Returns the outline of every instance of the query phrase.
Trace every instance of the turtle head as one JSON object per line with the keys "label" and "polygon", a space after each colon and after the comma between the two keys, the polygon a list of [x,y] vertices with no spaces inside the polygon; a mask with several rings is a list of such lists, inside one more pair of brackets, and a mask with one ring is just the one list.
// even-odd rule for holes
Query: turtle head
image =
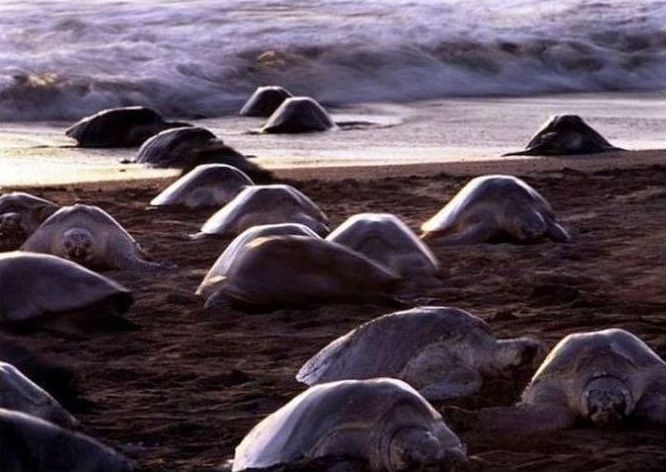
{"label": "turtle head", "polygon": [[91,232],[84,228],[73,228],[64,233],[63,244],[67,258],[80,264],[84,264],[92,259],[93,255],[93,236]]}
{"label": "turtle head", "polygon": [[389,448],[389,465],[388,470],[411,470],[415,468],[434,464],[454,466],[463,464],[467,462],[467,458],[462,447],[447,447],[436,435],[424,428],[410,427],[398,430],[391,440]]}
{"label": "turtle head", "polygon": [[624,418],[630,414],[633,409],[633,397],[629,388],[625,382],[615,376],[605,375],[594,378],[587,382],[583,390],[582,397],[582,408],[584,416],[597,425],[602,425],[615,424],[621,422]]}
{"label": "turtle head", "polygon": [[507,375],[511,376],[516,370],[531,369],[536,368],[545,357],[546,347],[543,342],[535,338],[526,336],[517,338],[509,339],[497,340],[490,363],[492,374],[503,376]]}
{"label": "turtle head", "polygon": [[11,250],[18,249],[23,243],[27,237],[25,230],[22,223],[22,216],[18,213],[5,213],[0,215],[0,251],[5,250]]}

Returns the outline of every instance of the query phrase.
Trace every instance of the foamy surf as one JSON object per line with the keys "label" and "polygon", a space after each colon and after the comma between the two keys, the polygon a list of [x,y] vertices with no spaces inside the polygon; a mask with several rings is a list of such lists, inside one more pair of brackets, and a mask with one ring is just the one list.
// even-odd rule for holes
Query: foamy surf
{"label": "foamy surf", "polygon": [[666,82],[666,1],[512,0],[446,0],[399,0],[366,2],[335,0],[292,0],[160,1],[156,0],[75,2],[60,0],[27,2],[6,0],[0,4],[0,29],[2,74],[0,80],[1,120],[74,120],[104,108],[134,104],[148,105],[170,116],[213,117],[235,112],[256,85],[277,83],[331,105],[378,101],[400,101],[453,96],[520,95],[560,92],[663,89]]}

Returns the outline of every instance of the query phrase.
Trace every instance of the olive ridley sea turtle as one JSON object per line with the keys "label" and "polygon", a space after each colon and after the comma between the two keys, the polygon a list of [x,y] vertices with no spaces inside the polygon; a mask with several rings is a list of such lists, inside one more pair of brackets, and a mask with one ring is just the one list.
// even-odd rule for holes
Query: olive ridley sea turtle
{"label": "olive ridley sea turtle", "polygon": [[57,204],[39,197],[23,192],[13,192],[0,195],[0,252],[17,250],[25,241],[39,226],[43,221],[60,208]]}
{"label": "olive ridley sea turtle", "polygon": [[231,200],[247,186],[253,185],[252,180],[245,174],[237,168],[223,164],[206,164],[198,166],[171,184],[149,203],[153,206],[166,206],[181,205],[194,209],[223,205]]}
{"label": "olive ridley sea turtle", "polygon": [[283,87],[277,86],[262,86],[257,88],[244,105],[240,111],[240,116],[263,117],[270,117],[286,99],[293,97],[291,93]]}
{"label": "olive ridley sea turtle", "polygon": [[506,175],[487,175],[471,179],[440,211],[421,226],[423,233],[422,238],[432,244],[469,244],[495,242],[533,243],[547,238],[557,242],[568,241],[570,237],[566,230],[556,222],[556,217],[550,205],[537,191],[520,179]]}
{"label": "olive ridley sea turtle", "polygon": [[259,131],[263,133],[301,133],[330,130],[336,126],[329,114],[320,104],[310,97],[293,97],[285,100],[280,106],[268,119],[264,125]]}
{"label": "olive ridley sea turtle", "polygon": [[566,114],[552,116],[535,134],[528,143],[525,150],[506,154],[504,156],[521,155],[564,155],[587,154],[623,150],[610,144],[607,140],[591,127],[578,115]]}
{"label": "olive ridley sea turtle", "polygon": [[490,408],[481,411],[479,417],[482,425],[489,429],[505,430],[517,433],[560,430],[574,426],[577,420],[584,420],[601,426],[631,421],[646,425],[666,426],[666,363],[640,339],[631,333],[621,329],[612,328],[598,331],[571,334],[562,339],[547,356],[524,391],[517,406],[510,408]]}
{"label": "olive ridley sea turtle", "polygon": [[149,138],[158,133],[167,129],[178,127],[186,127],[191,125],[186,123],[165,121],[160,114],[149,108],[138,106],[130,106],[103,110],[93,115],[84,118],[67,129],[65,134],[76,140],[79,147],[95,147],[99,148],[118,147],[131,147],[140,145]]}
{"label": "olive ridley sea turtle", "polygon": [[384,315],[368,322],[331,342],[303,365],[296,376],[297,380],[312,385],[343,379],[363,379],[377,377],[391,377],[403,380],[419,391],[426,399],[439,401],[474,394],[480,389],[484,378],[495,377],[509,377],[519,368],[533,368],[544,358],[545,346],[539,341],[530,337],[499,339],[493,335],[488,325],[481,319],[458,308],[426,306]]}
{"label": "olive ridley sea turtle", "polygon": [[207,220],[202,227],[200,236],[215,235],[225,237],[236,236],[252,226],[266,224],[289,223],[299,223],[309,227],[318,234],[325,234],[329,232],[328,219],[312,200],[291,185],[277,184],[271,185],[259,185],[247,187],[243,190],[231,201]]}
{"label": "olive ridley sea turtle", "polygon": [[280,464],[289,465],[326,457],[340,461],[331,465],[339,471],[342,464],[349,466],[343,470],[358,470],[357,467],[366,467],[373,471],[390,471],[413,470],[420,466],[437,464],[441,467],[461,465],[466,462],[466,449],[458,437],[448,428],[440,414],[409,385],[397,379],[380,378],[363,381],[351,380],[328,383],[309,388],[255,426],[236,448],[232,470],[261,469]]}
{"label": "olive ridley sea turtle", "polygon": [[87,267],[95,269],[121,269],[152,270],[161,265],[143,260],[145,254],[133,237],[110,215],[99,207],[80,204],[63,207],[48,218],[28,239],[20,249],[26,251],[50,254],[71,260]]}

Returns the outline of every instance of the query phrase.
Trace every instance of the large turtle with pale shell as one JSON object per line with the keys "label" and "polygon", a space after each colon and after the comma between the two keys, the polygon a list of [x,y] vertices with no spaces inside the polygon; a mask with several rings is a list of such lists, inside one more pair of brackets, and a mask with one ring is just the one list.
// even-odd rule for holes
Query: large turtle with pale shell
{"label": "large turtle with pale shell", "polygon": [[0,469],[5,472],[128,472],[134,469],[132,463],[115,451],[86,435],[68,430],[33,416],[12,410],[0,409]]}
{"label": "large turtle with pale shell", "polygon": [[137,242],[112,216],[99,207],[81,204],[63,207],[48,218],[28,239],[21,248],[24,251],[52,254],[94,269],[119,269],[154,270],[161,265],[144,260],[145,254]]}
{"label": "large turtle with pale shell", "polygon": [[326,110],[316,101],[309,97],[292,97],[283,101],[259,131],[262,133],[278,134],[276,133],[301,133],[326,131],[336,127],[334,122]]}
{"label": "large turtle with pale shell", "polygon": [[600,426],[634,422],[645,425],[666,426],[666,363],[640,339],[628,331],[613,328],[598,331],[571,334],[562,339],[547,356],[524,391],[518,406],[511,408],[492,408],[481,411],[479,416],[483,426],[487,428],[519,433],[559,430],[574,426],[579,419]]}
{"label": "large turtle with pale shell", "polygon": [[196,209],[226,204],[246,187],[253,184],[252,180],[244,173],[235,167],[224,164],[206,164],[198,166],[171,184],[149,203],[153,206],[170,206],[181,205],[192,209]]}
{"label": "large turtle with pale shell", "polygon": [[140,145],[149,138],[162,131],[173,128],[191,126],[187,123],[165,121],[161,115],[150,108],[139,106],[130,106],[103,110],[93,115],[84,118],[67,129],[65,133],[68,137],[75,139],[79,147],[94,147],[98,148],[119,147],[131,147]]}
{"label": "large turtle with pale shell", "polygon": [[177,168],[187,172],[200,165],[213,163],[230,165],[240,170],[249,176],[255,182],[271,182],[270,172],[251,162],[242,154],[227,145],[213,133],[205,128],[197,127],[185,127],[166,130],[154,136],[145,142],[139,150],[134,162],[160,168]]}
{"label": "large turtle with pale shell", "polygon": [[33,232],[51,215],[60,208],[57,204],[45,199],[23,192],[13,192],[0,195],[0,252],[17,250]]}
{"label": "large turtle with pale shell", "polygon": [[243,190],[231,201],[207,220],[201,228],[200,236],[213,235],[225,237],[236,236],[252,226],[267,224],[290,223],[299,223],[309,227],[318,234],[325,234],[329,232],[328,219],[312,200],[292,186],[283,184],[259,185],[247,187]]}
{"label": "large turtle with pale shell", "polygon": [[244,105],[240,111],[240,116],[261,117],[270,117],[286,99],[294,96],[285,88],[278,86],[262,86],[257,88]]}
{"label": "large turtle with pale shell", "polygon": [[120,316],[126,312],[133,303],[133,298],[130,291],[110,279],[89,270],[73,262],[52,255],[21,252],[0,253],[0,324],[21,327],[39,327],[64,332],[79,333],[83,331],[102,329],[107,326],[112,327],[124,325]]}
{"label": "large turtle with pale shell", "polygon": [[67,428],[74,428],[78,426],[77,420],[70,414],[50,395],[11,364],[0,361],[0,408],[18,411],[28,414]]}
{"label": "large turtle with pale shell", "polygon": [[214,293],[220,282],[224,279],[232,263],[242,250],[245,245],[260,237],[283,235],[297,235],[317,238],[321,237],[308,227],[302,224],[294,223],[283,223],[279,224],[257,225],[246,230],[236,237],[232,241],[221,254],[206,275],[197,289],[196,294],[208,297]]}
{"label": "large turtle with pale shell", "polygon": [[363,379],[377,377],[393,377],[407,382],[429,400],[444,400],[471,395],[479,391],[485,378],[510,378],[517,370],[534,368],[544,358],[545,346],[539,340],[529,337],[498,339],[492,333],[489,326],[479,318],[458,308],[426,306],[384,315],[368,322],[334,340],[305,363],[296,376],[297,380],[312,385],[344,379]]}
{"label": "large turtle with pale shell", "polygon": [[609,143],[605,138],[586,123],[580,116],[571,114],[553,115],[535,134],[528,143],[525,150],[504,154],[505,156],[522,155],[565,155],[588,154],[622,150]]}
{"label": "large turtle with pale shell", "polygon": [[408,471],[429,465],[437,465],[443,470],[467,463],[466,448],[457,436],[448,428],[440,414],[415,390],[400,380],[385,378],[367,380],[351,380],[327,383],[310,388],[267,417],[253,428],[236,448],[232,471],[259,470],[279,465],[291,466],[329,458],[330,470]]}
{"label": "large turtle with pale shell", "polygon": [[282,235],[257,238],[242,246],[229,265],[225,276],[216,278],[217,287],[208,299],[207,306],[214,307],[231,305],[248,310],[267,310],[292,306],[305,306],[330,302],[395,302],[394,294],[400,279],[388,269],[341,245],[309,236]]}
{"label": "large turtle with pale shell", "polygon": [[506,175],[485,175],[471,180],[440,211],[421,226],[423,233],[421,237],[432,244],[448,245],[453,244],[470,244],[496,242],[532,243],[547,239],[557,242],[564,242],[570,239],[568,232],[558,223],[551,206],[536,190],[520,179]]}
{"label": "large turtle with pale shell", "polygon": [[326,239],[346,246],[389,268],[402,277],[409,280],[415,279],[420,280],[431,279],[439,276],[440,266],[435,256],[410,228],[396,216],[388,213],[360,213],[349,218],[328,235]]}

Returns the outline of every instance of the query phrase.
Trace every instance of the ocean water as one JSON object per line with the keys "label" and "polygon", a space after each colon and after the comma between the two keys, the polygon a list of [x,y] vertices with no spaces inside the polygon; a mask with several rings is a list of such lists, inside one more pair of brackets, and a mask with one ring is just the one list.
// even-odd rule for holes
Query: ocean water
{"label": "ocean water", "polygon": [[249,93],[260,84],[282,84],[298,95],[311,95],[330,107],[372,102],[402,102],[449,97],[517,96],[573,92],[650,91],[666,89],[666,1],[654,0],[367,0],[179,0],[111,0],[85,1],[45,0],[25,1],[3,0],[0,5],[0,118],[3,122],[61,120],[74,120],[104,108],[134,104],[149,105],[166,115],[199,118],[221,117],[236,112]]}

